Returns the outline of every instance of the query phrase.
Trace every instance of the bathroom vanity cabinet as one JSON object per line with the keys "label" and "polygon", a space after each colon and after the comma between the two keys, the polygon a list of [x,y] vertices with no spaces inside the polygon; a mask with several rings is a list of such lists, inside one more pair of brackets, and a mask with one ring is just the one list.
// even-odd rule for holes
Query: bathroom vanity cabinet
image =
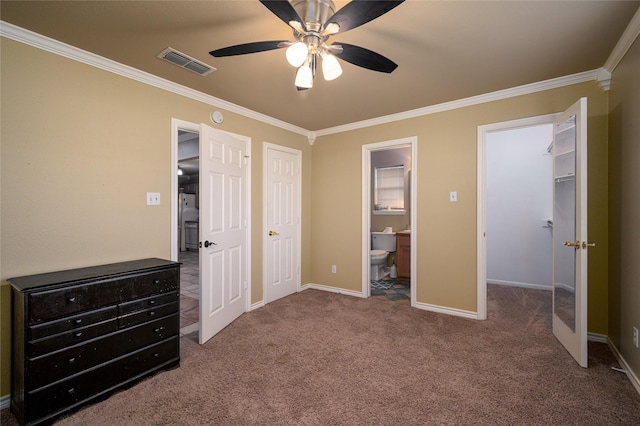
{"label": "bathroom vanity cabinet", "polygon": [[411,234],[407,232],[397,232],[397,266],[398,278],[403,279],[410,279],[411,271],[410,258],[411,260]]}
{"label": "bathroom vanity cabinet", "polygon": [[13,308],[12,381],[11,409],[22,425],[33,425],[45,422],[50,423],[54,418],[94,401],[105,398],[114,391],[130,386],[135,382],[158,371],[179,367],[179,263],[158,259],[145,259],[134,261],[7,279],[12,287]]}

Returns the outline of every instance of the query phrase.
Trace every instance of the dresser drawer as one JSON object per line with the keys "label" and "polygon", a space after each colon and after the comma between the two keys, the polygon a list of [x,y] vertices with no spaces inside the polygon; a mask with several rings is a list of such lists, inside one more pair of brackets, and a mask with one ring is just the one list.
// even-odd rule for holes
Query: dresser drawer
{"label": "dresser drawer", "polygon": [[27,356],[31,358],[36,357],[70,346],[113,332],[118,331],[118,319],[114,317],[105,321],[61,333],[41,339],[30,341],[27,344]]}
{"label": "dresser drawer", "polygon": [[88,284],[62,288],[34,293],[28,295],[29,312],[28,323],[33,324],[43,322],[71,314],[93,309],[107,305],[115,304],[120,300],[123,287],[123,280],[108,280],[95,282]]}
{"label": "dresser drawer", "polygon": [[35,325],[28,327],[30,340],[34,340],[39,339],[66,331],[77,329],[113,318],[117,317],[118,310],[116,305],[111,306],[72,316],[62,319]]}
{"label": "dresser drawer", "polygon": [[139,311],[165,304],[177,301],[179,301],[179,292],[172,292],[134,300],[129,302],[122,303],[118,305],[118,312],[120,316],[126,315],[136,311]]}
{"label": "dresser drawer", "polygon": [[167,270],[137,275],[131,278],[122,292],[123,298],[120,300],[127,300],[140,298],[158,293],[162,293],[179,290],[179,268],[173,268]]}
{"label": "dresser drawer", "polygon": [[[163,317],[168,315],[177,314],[179,311],[179,301],[174,301],[174,302],[161,305],[146,309],[141,311],[137,311],[127,315],[118,318],[118,326],[120,329],[129,327],[146,322],[153,319]],[[177,300],[174,296],[173,300]]]}
{"label": "dresser drawer", "polygon": [[27,368],[29,372],[27,378],[27,388],[36,389],[82,371],[170,337],[177,335],[179,319],[177,314],[126,329],[55,352],[36,358],[27,360]]}
{"label": "dresser drawer", "polygon": [[57,414],[61,410],[72,409],[91,398],[99,398],[101,394],[113,390],[115,386],[132,382],[143,376],[163,367],[177,366],[179,359],[179,344],[177,339],[168,339],[115,360],[47,387],[27,393],[26,398],[30,409],[27,413],[27,422],[41,419],[48,416]]}
{"label": "dresser drawer", "polygon": [[135,275],[107,280],[97,281],[90,283],[29,294],[28,301],[30,307],[28,320],[30,324],[42,322],[75,313],[96,308],[126,300],[143,297],[156,293],[178,290],[179,284],[179,271],[176,267],[172,269]]}

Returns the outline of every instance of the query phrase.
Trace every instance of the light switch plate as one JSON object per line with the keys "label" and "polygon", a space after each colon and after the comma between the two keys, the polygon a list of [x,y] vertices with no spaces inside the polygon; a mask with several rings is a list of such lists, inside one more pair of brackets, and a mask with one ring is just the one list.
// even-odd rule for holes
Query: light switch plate
{"label": "light switch plate", "polygon": [[147,205],[160,205],[160,193],[154,192],[147,192]]}
{"label": "light switch plate", "polygon": [[457,193],[456,191],[452,191],[451,193],[450,191],[450,202],[457,202]]}

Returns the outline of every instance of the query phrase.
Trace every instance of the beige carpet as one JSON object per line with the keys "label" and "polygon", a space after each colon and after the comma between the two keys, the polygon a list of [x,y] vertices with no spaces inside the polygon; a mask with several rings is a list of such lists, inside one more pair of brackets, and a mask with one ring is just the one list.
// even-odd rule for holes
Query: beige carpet
{"label": "beige carpet", "polygon": [[[312,290],[293,295],[242,316],[205,345],[199,347],[193,334],[182,339],[182,367],[157,375],[59,421],[58,425],[343,425],[505,424],[584,425],[637,424],[640,419],[640,397],[625,375],[610,368],[617,365],[606,344],[590,343],[589,369],[581,369],[550,333],[550,292],[505,287],[489,286],[489,320],[477,321],[412,309],[406,301],[393,302],[380,297],[364,299]],[[2,424],[11,424],[15,420],[3,409]]]}

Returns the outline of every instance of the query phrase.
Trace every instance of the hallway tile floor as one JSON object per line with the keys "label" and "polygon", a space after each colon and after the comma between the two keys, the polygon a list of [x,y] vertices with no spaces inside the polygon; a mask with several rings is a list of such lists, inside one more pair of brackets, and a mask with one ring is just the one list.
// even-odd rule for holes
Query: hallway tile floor
{"label": "hallway tile floor", "polygon": [[182,263],[180,271],[180,324],[181,334],[188,334],[194,331],[198,330],[199,314],[199,255],[197,251],[184,251],[179,253],[179,261]]}

